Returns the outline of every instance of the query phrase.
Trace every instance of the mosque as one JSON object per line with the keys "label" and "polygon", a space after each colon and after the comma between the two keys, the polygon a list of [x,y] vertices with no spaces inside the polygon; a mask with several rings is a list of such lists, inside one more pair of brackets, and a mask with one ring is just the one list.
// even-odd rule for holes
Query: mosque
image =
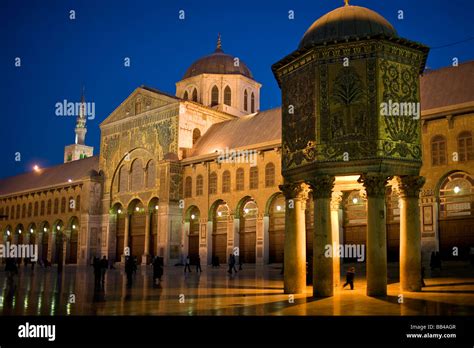
{"label": "mosque", "polygon": [[[333,287],[338,284],[340,267],[347,259],[322,257],[325,245],[365,245],[368,295],[378,295],[386,293],[386,264],[391,261],[399,261],[402,288],[419,291],[421,263],[437,250],[446,259],[466,258],[474,243],[474,61],[430,71],[424,68],[429,49],[423,45],[400,37],[394,27],[380,15],[367,8],[345,4],[322,16],[309,27],[295,50],[271,66],[282,93],[282,107],[260,111],[260,84],[243,61],[227,53],[219,36],[214,52],[193,62],[176,84],[176,95],[171,95],[147,86],[139,86],[100,124],[101,136],[99,154],[86,144],[86,118],[83,107],[77,118],[75,143],[65,147],[64,163],[0,180],[0,231],[5,242],[38,244],[41,258],[54,263],[87,264],[93,256],[103,256],[120,263],[128,253],[146,265],[154,255],[163,257],[167,265],[178,264],[187,255],[208,264],[217,260],[224,265],[232,252],[245,264],[285,263],[285,292],[294,293],[303,292],[306,260],[314,260],[315,295],[331,296]],[[383,103],[421,103],[421,117],[382,115],[379,106]],[[219,158],[227,150],[254,153],[254,161]]]}

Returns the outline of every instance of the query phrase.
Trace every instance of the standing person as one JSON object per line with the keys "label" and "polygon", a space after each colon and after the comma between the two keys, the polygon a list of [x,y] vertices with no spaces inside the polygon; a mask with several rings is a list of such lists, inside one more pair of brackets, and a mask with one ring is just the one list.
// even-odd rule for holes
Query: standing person
{"label": "standing person", "polygon": [[138,265],[138,261],[136,256],[134,256],[132,260],[134,262],[132,263],[133,269],[133,275],[136,276]]}
{"label": "standing person", "polygon": [[131,256],[127,256],[125,260],[125,271],[127,278],[127,286],[130,287],[132,286],[132,277],[134,270],[134,261],[132,257]]}
{"label": "standing person", "polygon": [[201,262],[200,257],[201,256],[197,255],[196,260],[196,272],[202,272],[201,266]]}
{"label": "standing person", "polygon": [[155,257],[152,264],[153,266],[153,285],[156,285],[156,280],[157,278],[160,282],[161,284],[161,280],[163,273],[163,263],[162,258],[157,256],[158,257]]}
{"label": "standing person", "polygon": [[18,274],[18,269],[14,258],[6,258],[5,265],[5,270],[7,273],[7,278],[10,282],[11,281],[13,280],[13,276]]}
{"label": "standing person", "polygon": [[103,256],[102,260],[100,261],[101,275],[101,281],[103,287],[105,283],[105,275],[108,268],[108,261],[106,257],[107,256]]}
{"label": "standing person", "polygon": [[350,285],[352,291],[354,288],[354,284],[353,284],[355,276],[355,269],[354,267],[350,267],[346,274],[346,282],[343,286],[343,290],[345,287],[345,286]]}
{"label": "standing person", "polygon": [[94,283],[95,289],[99,289],[100,288],[101,278],[101,269],[100,260],[98,257],[94,257],[93,261],[94,279]]}
{"label": "standing person", "polygon": [[229,253],[229,259],[228,264],[229,266],[228,273],[231,274],[233,273],[233,269],[237,274],[237,270],[235,266],[236,263],[235,256],[232,252],[230,255]]}
{"label": "standing person", "polygon": [[185,261],[185,265],[184,272],[185,274],[187,269],[191,274],[190,263],[190,258],[188,254]]}

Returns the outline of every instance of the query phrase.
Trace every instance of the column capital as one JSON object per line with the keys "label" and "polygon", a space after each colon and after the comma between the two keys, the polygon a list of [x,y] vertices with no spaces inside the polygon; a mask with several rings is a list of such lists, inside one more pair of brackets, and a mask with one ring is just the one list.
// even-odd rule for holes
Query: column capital
{"label": "column capital", "polygon": [[339,210],[341,202],[342,202],[342,197],[343,195],[341,191],[334,191],[333,193],[332,191],[331,202],[331,210]]}
{"label": "column capital", "polygon": [[313,193],[313,198],[331,198],[335,180],[334,176],[326,175],[321,175],[307,181],[307,182],[311,189]]}
{"label": "column capital", "polygon": [[357,181],[363,185],[366,191],[367,196],[377,197],[378,196],[385,196],[386,192],[386,187],[387,183],[391,178],[389,175],[381,173],[363,173]]}
{"label": "column capital", "polygon": [[397,179],[399,192],[401,197],[414,197],[418,198],[421,190],[425,182],[425,178],[421,176],[412,176],[406,175],[408,176],[399,176]]}
{"label": "column capital", "polygon": [[307,200],[308,198],[309,192],[309,188],[307,184],[303,182],[297,182],[295,183],[291,183],[280,185],[279,184],[279,188],[283,193],[286,199]]}

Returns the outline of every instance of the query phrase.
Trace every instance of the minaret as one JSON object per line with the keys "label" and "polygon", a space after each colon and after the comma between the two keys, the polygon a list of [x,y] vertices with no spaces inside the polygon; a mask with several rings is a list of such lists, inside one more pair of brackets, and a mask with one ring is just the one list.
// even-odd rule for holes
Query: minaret
{"label": "minaret", "polygon": [[80,111],[76,121],[75,135],[75,144],[85,145],[85,136],[87,132],[86,123],[85,108],[85,104],[84,89],[83,87],[82,94],[80,107]]}
{"label": "minaret", "polygon": [[86,123],[87,118],[86,115],[86,106],[84,93],[84,89],[83,87],[79,110],[79,114],[77,115],[75,131],[75,142],[73,145],[69,145],[65,147],[64,158],[64,163],[89,157],[93,156],[93,147],[85,145],[85,136],[87,132]]}

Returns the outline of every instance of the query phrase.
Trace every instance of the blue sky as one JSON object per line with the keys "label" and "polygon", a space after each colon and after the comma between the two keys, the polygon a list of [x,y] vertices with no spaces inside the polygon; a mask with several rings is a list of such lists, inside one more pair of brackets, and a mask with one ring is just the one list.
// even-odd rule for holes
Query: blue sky
{"label": "blue sky", "polygon": [[[96,103],[96,118],[88,122],[87,143],[95,147],[95,154],[99,151],[100,137],[99,124],[137,87],[143,84],[174,94],[176,81],[180,80],[191,62],[214,51],[217,33],[221,32],[224,51],[238,57],[248,65],[257,81],[263,84],[261,92],[261,110],[267,109],[280,105],[280,91],[270,69],[271,65],[297,48],[300,39],[312,22],[332,9],[344,5],[342,0],[228,1],[160,0],[127,1],[123,0],[0,0],[0,65],[2,120],[0,131],[0,178],[30,170],[35,163],[46,166],[62,163],[64,146],[74,142],[74,118],[55,116],[55,104],[64,100],[79,101],[82,85],[86,88],[86,100]],[[381,14],[394,25],[400,36],[435,47],[457,42],[474,36],[472,20],[467,14],[474,14],[474,3],[468,0],[351,0],[351,4],[368,7]],[[457,45],[434,49],[430,53],[427,65],[432,69],[450,65],[454,56],[461,62],[474,60],[474,39]],[[125,69],[123,62],[125,57],[131,57],[131,66]],[[14,67],[15,57],[21,57],[21,68]],[[70,9],[75,11],[76,20],[69,20]],[[185,11],[185,20],[178,19],[180,9]],[[294,10],[295,20],[289,20],[287,13]],[[404,20],[397,19],[399,9],[404,12]],[[15,161],[16,152],[21,153],[21,161]]]}

